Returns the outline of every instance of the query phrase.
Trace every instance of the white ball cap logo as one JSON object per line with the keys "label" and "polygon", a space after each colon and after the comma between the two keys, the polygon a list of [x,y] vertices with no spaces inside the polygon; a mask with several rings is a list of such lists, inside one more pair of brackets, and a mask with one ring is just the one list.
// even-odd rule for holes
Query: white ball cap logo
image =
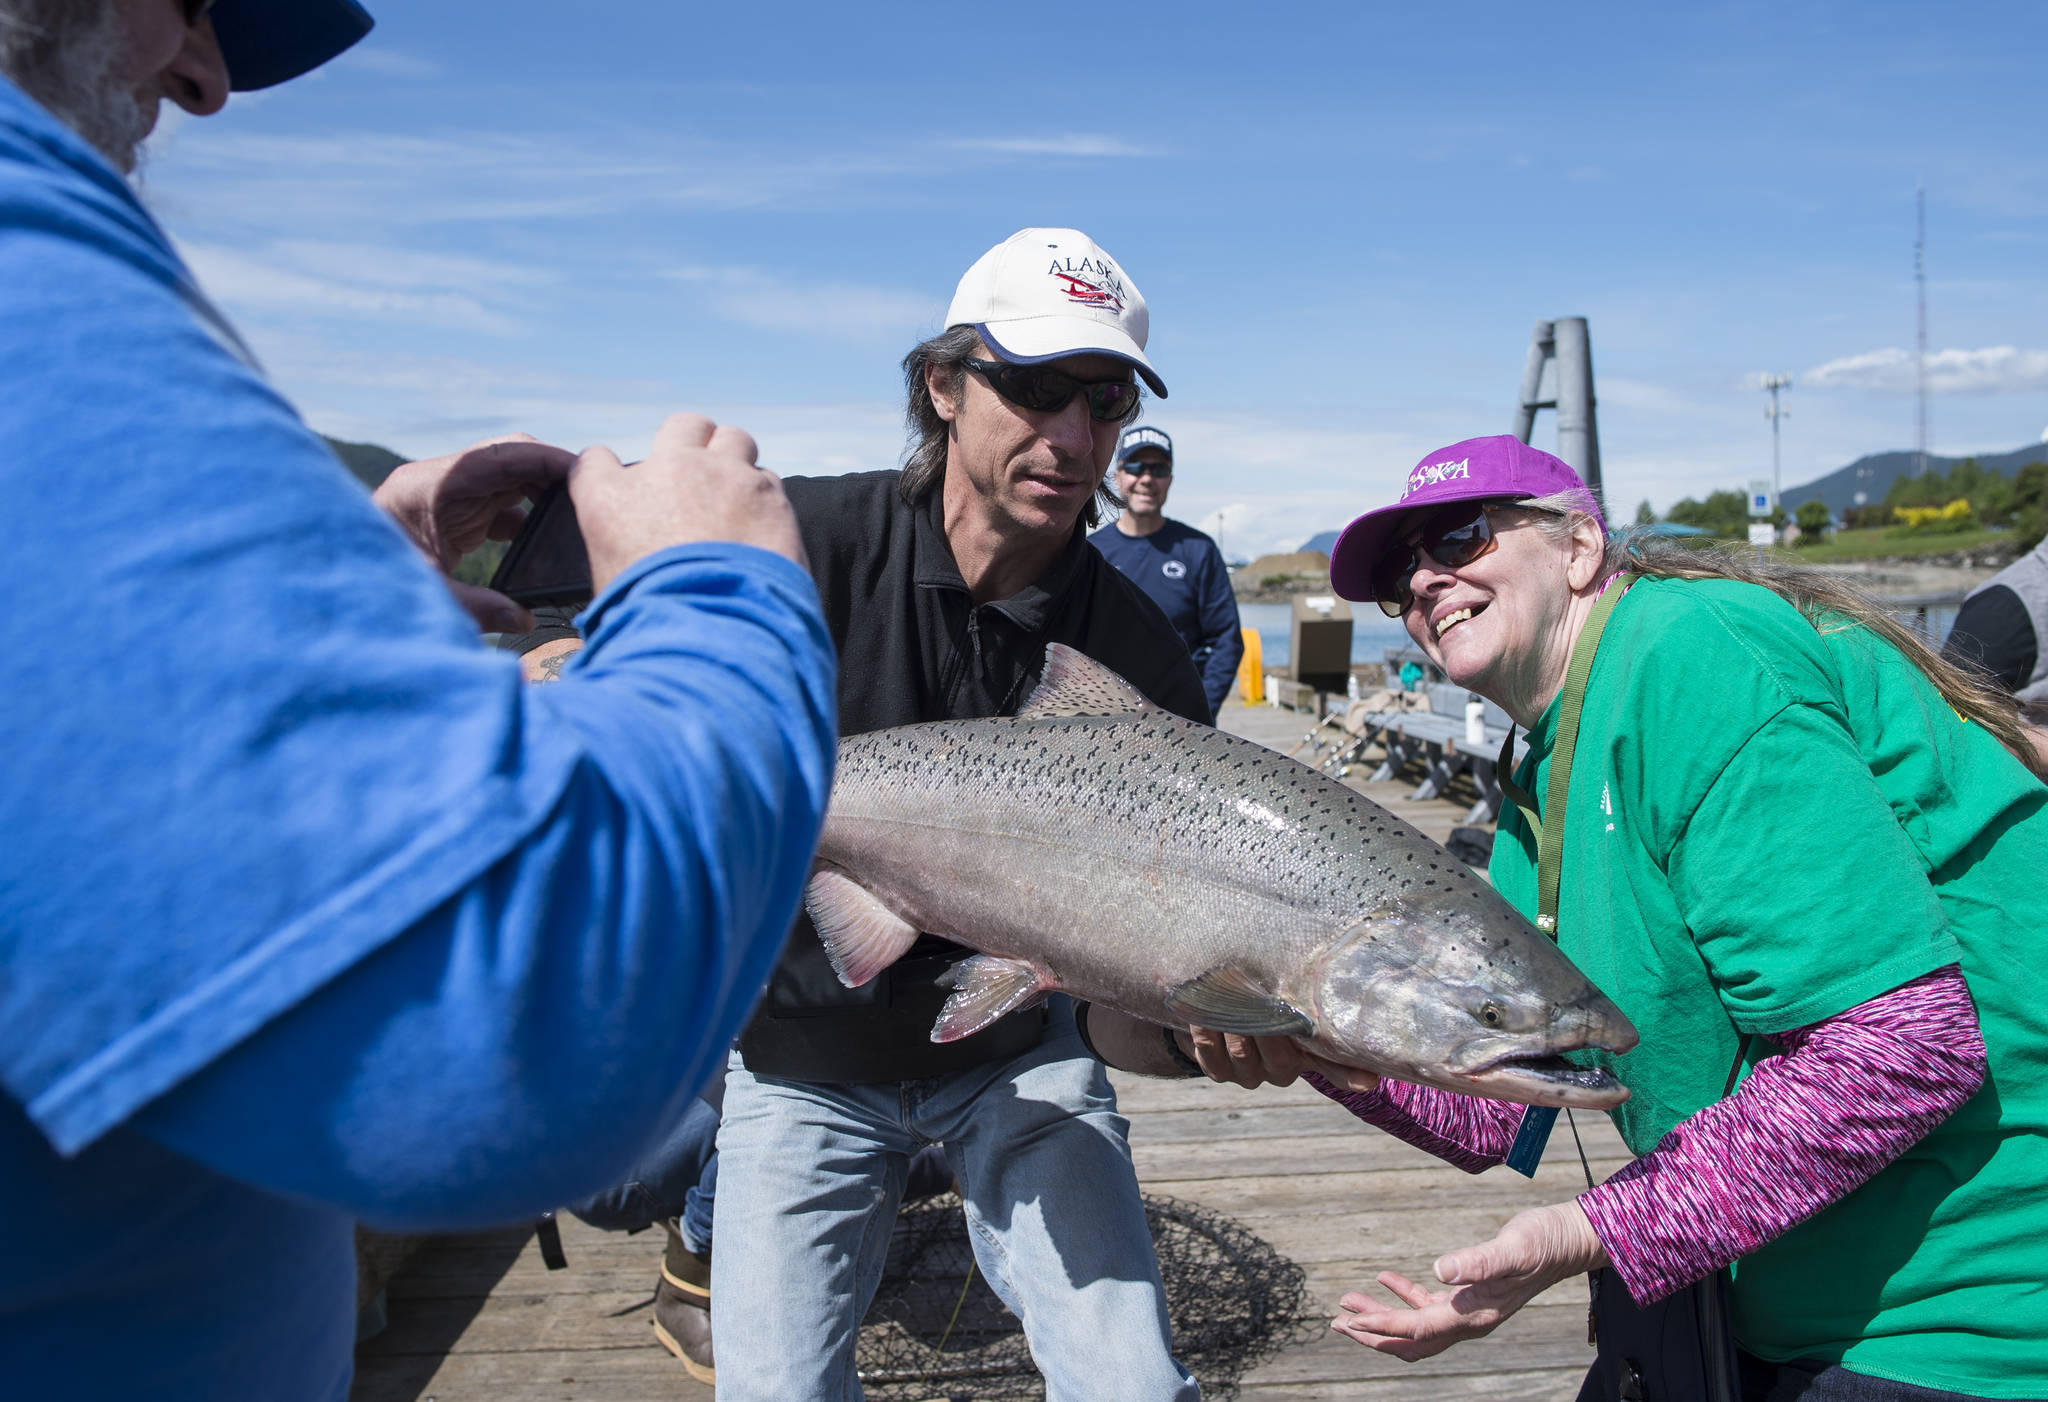
{"label": "white ball cap logo", "polygon": [[947,314],[947,327],[974,325],[996,355],[1012,363],[1031,364],[1084,354],[1105,354],[1132,364],[1155,394],[1166,398],[1167,390],[1143,352],[1150,324],[1144,297],[1114,259],[1083,232],[1059,228],[1029,228],[1018,232],[980,257],[961,279]]}

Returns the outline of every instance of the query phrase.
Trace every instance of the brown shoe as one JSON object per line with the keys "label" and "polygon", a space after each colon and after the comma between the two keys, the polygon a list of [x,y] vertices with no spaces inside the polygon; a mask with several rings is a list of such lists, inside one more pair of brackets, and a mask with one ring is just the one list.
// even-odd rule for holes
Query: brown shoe
{"label": "brown shoe", "polygon": [[665,1225],[668,1238],[654,1304],[653,1326],[658,1341],[680,1360],[691,1377],[707,1384],[716,1384],[709,1310],[711,1276],[709,1259],[687,1251],[673,1222]]}

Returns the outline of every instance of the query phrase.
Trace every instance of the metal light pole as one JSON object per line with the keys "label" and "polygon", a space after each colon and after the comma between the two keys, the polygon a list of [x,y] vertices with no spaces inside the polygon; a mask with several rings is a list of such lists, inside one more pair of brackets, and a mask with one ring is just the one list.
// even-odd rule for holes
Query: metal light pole
{"label": "metal light pole", "polygon": [[1916,337],[1916,453],[1915,476],[1924,476],[1929,472],[1926,375],[1927,359],[1927,323],[1925,289],[1925,208],[1924,183],[1916,188],[1916,237],[1914,249],[1914,270],[1916,289],[1917,330]]}
{"label": "metal light pole", "polygon": [[1791,387],[1793,382],[1789,376],[1766,374],[1760,377],[1760,386],[1770,395],[1770,404],[1764,411],[1771,424],[1773,452],[1773,474],[1772,481],[1773,507],[1781,506],[1780,431],[1780,420],[1790,414],[1780,406],[1780,391]]}

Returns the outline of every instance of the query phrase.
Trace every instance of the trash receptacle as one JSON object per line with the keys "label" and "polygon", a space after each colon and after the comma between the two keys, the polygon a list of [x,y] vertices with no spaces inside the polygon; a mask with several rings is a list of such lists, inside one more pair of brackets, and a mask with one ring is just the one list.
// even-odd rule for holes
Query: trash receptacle
{"label": "trash receptacle", "polygon": [[1333,594],[1300,594],[1292,596],[1289,678],[1320,692],[1345,692],[1350,674],[1353,621],[1349,603]]}

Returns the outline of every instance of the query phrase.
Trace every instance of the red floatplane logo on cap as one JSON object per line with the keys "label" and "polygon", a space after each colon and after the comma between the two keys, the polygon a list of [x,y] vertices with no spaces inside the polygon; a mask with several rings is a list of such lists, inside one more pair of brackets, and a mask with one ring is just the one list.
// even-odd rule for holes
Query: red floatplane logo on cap
{"label": "red floatplane logo on cap", "polygon": [[1122,314],[1127,292],[1115,267],[1105,259],[1100,260],[1084,256],[1078,260],[1071,257],[1053,260],[1048,273],[1064,285],[1059,289],[1070,301],[1086,306],[1103,308],[1114,314]]}

